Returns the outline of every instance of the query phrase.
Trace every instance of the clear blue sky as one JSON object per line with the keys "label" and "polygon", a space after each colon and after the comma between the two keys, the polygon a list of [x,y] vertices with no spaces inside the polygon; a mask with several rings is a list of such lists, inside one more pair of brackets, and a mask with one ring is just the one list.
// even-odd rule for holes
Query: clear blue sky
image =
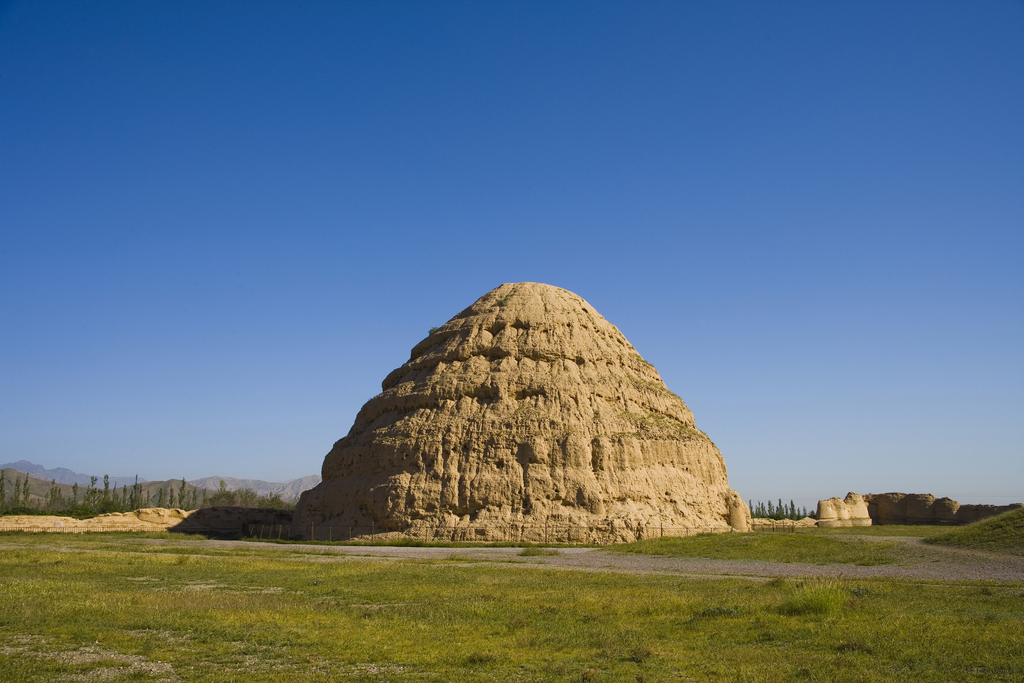
{"label": "clear blue sky", "polygon": [[164,478],[221,475],[281,480],[319,472],[323,457],[417,341],[491,288],[512,280],[549,282],[580,294],[616,325],[685,400],[725,456],[732,484],[746,499],[793,498],[802,504],[845,492],[925,491],[969,502],[1024,502],[1024,5],[1019,2],[927,2],[432,3],[4,2],[0,13],[0,462],[22,459],[88,473]]}

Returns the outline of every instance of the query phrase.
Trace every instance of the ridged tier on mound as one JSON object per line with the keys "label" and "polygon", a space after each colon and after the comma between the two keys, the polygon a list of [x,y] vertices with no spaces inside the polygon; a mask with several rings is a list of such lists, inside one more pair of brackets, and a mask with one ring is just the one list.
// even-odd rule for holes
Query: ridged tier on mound
{"label": "ridged tier on mound", "polygon": [[438,525],[476,528],[478,537],[507,537],[514,526],[526,537],[543,524],[630,529],[618,535],[631,538],[639,524],[677,528],[748,529],[749,510],[728,484],[724,460],[712,441],[695,426],[693,415],[621,333],[581,297],[562,289],[538,283],[520,283],[498,286],[415,346],[409,361],[383,380],[383,392],[363,405],[348,436],[335,443],[322,468],[323,482],[300,497],[295,521],[403,532],[423,536]]}

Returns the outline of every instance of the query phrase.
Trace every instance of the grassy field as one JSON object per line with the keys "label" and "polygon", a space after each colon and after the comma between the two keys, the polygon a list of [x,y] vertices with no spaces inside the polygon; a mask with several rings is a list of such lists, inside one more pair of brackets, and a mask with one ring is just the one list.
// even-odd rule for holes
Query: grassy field
{"label": "grassy field", "polygon": [[611,547],[610,551],[622,553],[737,560],[767,560],[784,563],[877,565],[896,563],[901,556],[896,542],[835,538],[817,533],[755,533],[745,534],[704,534],[688,537],[669,537],[646,540]]}
{"label": "grassy field", "polygon": [[1018,555],[1024,555],[1024,507],[987,519],[931,536],[926,542],[936,544],[958,546],[991,551],[1006,552]]}
{"label": "grassy field", "polygon": [[162,543],[115,534],[65,535],[0,534],[0,681],[537,681],[1011,681],[1024,679],[1024,658],[1020,635],[1024,617],[1024,585],[925,584],[886,580],[849,582],[718,579],[701,580],[667,576],[590,573],[529,568],[512,561],[500,567],[464,561],[383,561],[329,558],[316,549],[272,550],[255,543],[242,549],[218,549],[170,536]]}
{"label": "grassy field", "polygon": [[901,537],[927,537],[947,531],[949,527],[933,525],[874,525],[865,527],[853,527],[809,528],[800,532],[825,535],[850,536]]}
{"label": "grassy field", "polygon": [[524,541],[435,541],[401,537],[395,538],[381,535],[375,540],[366,540],[336,541],[297,539],[261,539],[250,536],[243,537],[241,540],[254,543],[265,543],[286,545],[319,546],[375,546],[398,547],[451,548],[478,548],[482,547],[499,548],[545,548],[568,547],[601,547],[594,543],[543,543]]}

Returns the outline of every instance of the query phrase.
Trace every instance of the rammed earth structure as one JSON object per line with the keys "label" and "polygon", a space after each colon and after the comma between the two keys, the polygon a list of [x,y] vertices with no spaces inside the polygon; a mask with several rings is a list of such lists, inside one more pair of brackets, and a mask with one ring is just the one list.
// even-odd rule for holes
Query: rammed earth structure
{"label": "rammed earth structure", "polygon": [[301,496],[295,515],[298,527],[331,526],[431,537],[440,528],[464,528],[475,538],[507,538],[511,532],[528,541],[555,530],[599,528],[616,540],[654,533],[679,534],[692,530],[748,530],[750,515],[745,502],[729,487],[724,459],[712,441],[696,427],[692,413],[618,330],[583,299],[567,290],[540,283],[513,283],[495,288],[413,347],[410,359],[382,382],[383,391],[363,405],[348,435],[338,441],[323,462],[323,482]]}

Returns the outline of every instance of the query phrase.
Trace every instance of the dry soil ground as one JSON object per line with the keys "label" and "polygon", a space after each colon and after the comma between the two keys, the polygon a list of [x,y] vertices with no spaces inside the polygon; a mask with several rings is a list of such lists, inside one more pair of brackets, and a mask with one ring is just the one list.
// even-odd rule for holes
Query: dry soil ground
{"label": "dry soil ground", "polygon": [[[887,577],[936,581],[981,581],[1024,582],[1024,557],[924,544],[920,538],[908,537],[860,537],[850,541],[893,542],[900,544],[900,562],[868,566],[848,564],[828,564],[824,565],[774,562],[761,560],[729,560],[620,554],[599,548],[560,548],[551,550],[552,555],[522,556],[521,548],[466,548],[367,546],[340,546],[258,543],[261,553],[308,551],[316,561],[377,558],[383,561],[410,559],[444,560],[504,563],[513,562],[526,566],[626,573],[670,574],[697,577],[833,577],[856,578]],[[171,541],[180,544],[216,548],[252,548],[254,543],[242,541]],[[159,544],[167,541],[152,539],[144,542]]]}

